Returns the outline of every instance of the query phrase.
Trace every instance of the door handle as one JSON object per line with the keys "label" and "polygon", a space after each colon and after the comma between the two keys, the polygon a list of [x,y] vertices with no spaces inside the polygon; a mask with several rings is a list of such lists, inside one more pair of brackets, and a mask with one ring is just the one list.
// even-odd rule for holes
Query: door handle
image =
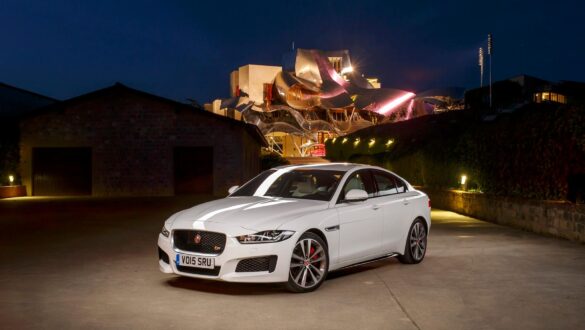
{"label": "door handle", "polygon": [[375,210],[379,209],[381,207],[379,205],[375,204],[376,205],[372,205],[372,209]]}
{"label": "door handle", "polygon": [[340,225],[334,225],[336,226],[327,227],[326,226],[325,231],[331,232],[329,231],[335,231],[340,229]]}
{"label": "door handle", "polygon": [[403,202],[404,205],[408,205],[409,203],[410,202],[406,199],[404,199]]}

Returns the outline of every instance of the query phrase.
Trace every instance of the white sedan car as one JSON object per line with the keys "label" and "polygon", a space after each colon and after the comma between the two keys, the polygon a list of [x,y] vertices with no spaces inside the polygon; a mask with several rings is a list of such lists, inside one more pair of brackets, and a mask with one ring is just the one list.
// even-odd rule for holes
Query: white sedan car
{"label": "white sedan car", "polygon": [[165,273],[174,273],[184,276],[234,282],[285,282],[290,291],[306,292],[318,289],[330,271],[387,257],[397,256],[402,263],[413,264],[421,262],[425,255],[430,224],[430,199],[394,173],[377,167],[355,164],[330,163],[314,165],[286,166],[264,171],[241,187],[232,187],[228,197],[198,205],[174,214],[165,222],[158,239],[160,270]]}

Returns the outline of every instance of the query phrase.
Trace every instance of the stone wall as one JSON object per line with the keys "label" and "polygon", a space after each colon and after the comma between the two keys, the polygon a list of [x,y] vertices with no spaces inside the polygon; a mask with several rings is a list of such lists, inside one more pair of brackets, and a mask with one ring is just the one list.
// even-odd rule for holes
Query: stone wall
{"label": "stone wall", "polygon": [[432,206],[438,208],[452,211],[490,222],[514,227],[538,233],[585,243],[585,205],[578,205],[565,202],[541,201],[493,196],[477,193],[473,193],[455,190],[438,190],[426,188],[420,188],[431,197]]}
{"label": "stone wall", "polygon": [[27,192],[25,186],[0,186],[0,199],[6,198],[17,197],[26,196]]}

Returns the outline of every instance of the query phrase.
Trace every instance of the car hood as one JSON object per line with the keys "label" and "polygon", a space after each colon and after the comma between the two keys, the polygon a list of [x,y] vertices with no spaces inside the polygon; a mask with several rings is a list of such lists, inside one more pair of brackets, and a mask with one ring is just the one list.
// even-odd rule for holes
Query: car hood
{"label": "car hood", "polygon": [[197,205],[189,209],[179,212],[169,219],[170,224],[173,229],[184,228],[196,228],[206,224],[220,224],[232,226],[237,226],[246,229],[259,231],[277,229],[283,224],[299,217],[328,208],[328,202],[324,201],[308,200],[299,199],[249,196],[244,197],[229,197]]}

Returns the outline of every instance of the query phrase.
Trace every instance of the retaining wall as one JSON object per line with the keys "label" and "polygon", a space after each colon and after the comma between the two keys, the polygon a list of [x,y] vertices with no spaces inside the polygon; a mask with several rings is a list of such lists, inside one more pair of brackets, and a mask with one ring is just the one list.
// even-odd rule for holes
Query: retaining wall
{"label": "retaining wall", "polygon": [[431,199],[433,207],[452,211],[490,222],[519,228],[541,234],[549,235],[585,243],[585,205],[574,204],[566,202],[548,201],[540,201],[516,198],[512,198],[488,195],[480,193],[474,193],[456,190],[439,190],[427,188],[421,188]]}
{"label": "retaining wall", "polygon": [[26,187],[24,186],[16,186],[12,185],[14,186],[0,186],[0,199],[4,198],[17,197],[26,196],[27,194]]}

